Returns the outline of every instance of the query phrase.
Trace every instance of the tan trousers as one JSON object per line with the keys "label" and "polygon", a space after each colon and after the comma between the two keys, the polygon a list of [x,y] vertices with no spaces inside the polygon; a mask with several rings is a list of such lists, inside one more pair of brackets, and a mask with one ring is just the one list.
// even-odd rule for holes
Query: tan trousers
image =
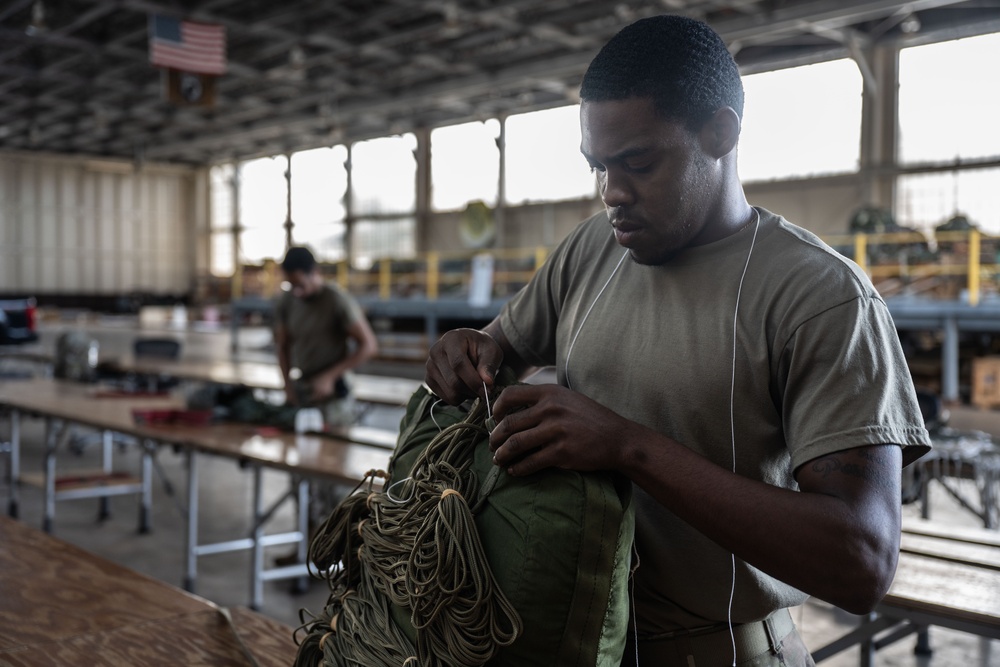
{"label": "tan trousers", "polygon": [[621,663],[622,667],[729,667],[733,664],[733,640],[736,645],[736,666],[741,667],[814,667],[815,663],[795,629],[788,609],[781,609],[762,621],[735,626],[731,637],[728,626],[706,632],[686,634],[641,641],[628,643]]}

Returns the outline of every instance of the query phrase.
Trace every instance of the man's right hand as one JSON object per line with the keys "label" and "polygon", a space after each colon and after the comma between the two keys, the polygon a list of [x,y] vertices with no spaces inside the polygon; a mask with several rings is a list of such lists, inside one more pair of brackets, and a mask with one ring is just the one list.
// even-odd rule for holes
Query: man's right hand
{"label": "man's right hand", "polygon": [[500,345],[488,334],[482,331],[468,328],[447,331],[430,350],[426,366],[425,381],[435,394],[451,405],[456,405],[471,397],[483,395],[484,387],[491,388],[496,374],[504,359],[504,353]]}

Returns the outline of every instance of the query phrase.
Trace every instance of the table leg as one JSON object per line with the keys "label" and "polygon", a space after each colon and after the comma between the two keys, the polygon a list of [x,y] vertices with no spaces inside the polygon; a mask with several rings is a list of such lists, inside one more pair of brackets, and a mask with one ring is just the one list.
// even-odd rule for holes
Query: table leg
{"label": "table leg", "polygon": [[982,485],[982,490],[980,494],[984,518],[984,524],[987,529],[996,529],[998,521],[1000,518],[1000,499],[998,499],[998,489],[1000,489],[1000,471],[993,469],[989,469],[983,476]]}
{"label": "table leg", "polygon": [[[109,476],[112,472],[113,442],[113,433],[107,429],[101,432],[102,444],[102,469],[105,475]],[[99,499],[99,504],[98,521],[103,521],[111,517],[109,496],[101,496]]]}
{"label": "table leg", "polygon": [[11,417],[10,456],[8,475],[9,490],[8,515],[13,518],[18,518],[19,510],[19,498],[18,494],[20,459],[20,410],[12,409],[10,413]]}
{"label": "table leg", "polygon": [[139,533],[144,534],[151,532],[150,521],[152,498],[152,444],[147,441],[141,443],[142,451],[142,470],[141,474],[142,488],[140,510]]}
{"label": "table leg", "polygon": [[186,454],[187,462],[187,482],[188,486],[187,511],[187,527],[185,539],[186,568],[184,582],[184,589],[190,592],[195,592],[195,582],[197,575],[197,555],[196,551],[198,535],[198,482],[197,455],[193,449],[188,449]]}
{"label": "table leg", "polygon": [[933,649],[930,641],[929,628],[925,627],[917,633],[917,641],[914,648],[914,655],[929,656],[933,654]]}
{"label": "table leg", "polygon": [[51,533],[54,521],[55,507],[56,450],[58,442],[59,425],[53,418],[45,418],[45,425],[44,491],[44,502],[43,531],[47,533]]}
{"label": "table leg", "polygon": [[992,656],[992,648],[993,640],[988,637],[979,637],[980,655],[980,667],[989,667],[995,663],[991,660]]}
{"label": "table leg", "polygon": [[[298,481],[297,507],[298,511],[298,529],[303,537],[298,544],[297,554],[299,563],[306,563],[308,558],[308,551],[311,538],[309,527],[310,503],[310,487],[308,479],[304,477]],[[294,592],[305,593],[309,587],[309,577],[301,577],[296,580]]]}
{"label": "table leg", "polygon": [[[873,667],[875,658],[876,649],[874,637],[870,637],[861,642],[860,647],[860,663],[861,667]],[[871,623],[877,619],[877,614],[871,613],[867,615],[866,622]]]}
{"label": "table leg", "polygon": [[263,593],[263,569],[264,565],[262,540],[264,532],[263,522],[262,471],[260,465],[254,465],[252,470],[253,482],[253,515],[251,581],[251,608],[259,611],[262,605]]}

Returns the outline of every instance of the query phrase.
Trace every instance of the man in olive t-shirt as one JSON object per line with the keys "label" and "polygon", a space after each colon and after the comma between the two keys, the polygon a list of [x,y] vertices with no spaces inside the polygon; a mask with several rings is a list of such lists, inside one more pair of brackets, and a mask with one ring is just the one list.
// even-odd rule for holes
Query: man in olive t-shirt
{"label": "man in olive t-shirt", "polygon": [[893,579],[899,554],[902,468],[930,448],[897,334],[885,304],[865,274],[812,235],[747,200],[736,168],[744,95],[738,67],[722,38],[703,22],[680,16],[654,16],[627,25],[599,51],[584,76],[580,90],[581,152],[594,172],[605,211],[583,223],[565,239],[530,282],[484,330],[452,329],[431,348],[425,378],[429,389],[451,405],[488,392],[501,363],[523,378],[537,366],[555,366],[557,383],[509,385],[491,407],[496,425],[488,438],[495,462],[507,475],[528,477],[548,468],[615,471],[633,481],[636,515],[632,618],[622,664],[644,667],[812,667],[813,661],[787,610],[811,595],[856,614],[869,613],[882,598]]}
{"label": "man in olive t-shirt", "polygon": [[289,248],[281,267],[291,288],[280,296],[276,304],[274,334],[278,359],[284,381],[286,400],[291,405],[322,407],[326,423],[341,423],[350,420],[350,415],[344,414],[343,403],[349,394],[349,388],[344,380],[345,373],[370,359],[378,351],[376,338],[361,308],[352,297],[335,286],[326,284],[311,251],[304,247]]}

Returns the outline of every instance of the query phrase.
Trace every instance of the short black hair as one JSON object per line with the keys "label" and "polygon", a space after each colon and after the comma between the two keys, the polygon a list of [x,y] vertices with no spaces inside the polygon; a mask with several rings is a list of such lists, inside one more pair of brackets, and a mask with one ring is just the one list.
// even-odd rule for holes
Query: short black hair
{"label": "short black hair", "polygon": [[742,119],[744,100],[744,92],[738,67],[719,34],[702,21],[675,15],[662,15],[639,20],[622,29],[601,49],[588,68],[581,83],[580,96],[583,101],[615,101],[638,97],[652,98],[657,114],[666,119],[681,120],[691,131],[698,131],[721,107],[731,107]]}
{"label": "short black hair", "polygon": [[298,246],[289,248],[281,265],[282,270],[287,273],[291,273],[297,271],[301,271],[305,273],[310,273],[316,268],[317,263],[313,254],[307,247],[301,246]]}

